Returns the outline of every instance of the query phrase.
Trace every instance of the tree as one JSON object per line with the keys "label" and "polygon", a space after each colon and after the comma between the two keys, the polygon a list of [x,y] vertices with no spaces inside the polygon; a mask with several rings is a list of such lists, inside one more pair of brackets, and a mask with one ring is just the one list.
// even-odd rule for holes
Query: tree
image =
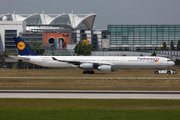
{"label": "tree", "polygon": [[34,52],[40,55],[42,55],[44,52],[45,51],[40,49],[40,45],[42,45],[42,42],[39,42],[35,43],[35,42],[31,44],[30,47]]}
{"label": "tree", "polygon": [[177,47],[178,52],[180,49],[180,40],[178,40]]}
{"label": "tree", "polygon": [[82,45],[80,41],[78,44],[77,43],[74,49],[76,54],[77,52],[77,55],[82,54]]}
{"label": "tree", "polygon": [[155,51],[150,55],[152,56],[156,56],[156,52]]}
{"label": "tree", "polygon": [[180,60],[178,59],[177,59],[173,62],[175,62],[175,65],[180,65]]}
{"label": "tree", "polygon": [[174,50],[174,44],[172,39],[171,42],[170,46],[171,50]]}
{"label": "tree", "polygon": [[161,49],[166,50],[166,42],[163,42],[163,48]]}
{"label": "tree", "polygon": [[81,55],[90,55],[92,50],[93,52],[94,50],[94,49],[91,44],[85,44],[87,43],[82,44],[80,41],[75,47],[74,49],[76,54]]}

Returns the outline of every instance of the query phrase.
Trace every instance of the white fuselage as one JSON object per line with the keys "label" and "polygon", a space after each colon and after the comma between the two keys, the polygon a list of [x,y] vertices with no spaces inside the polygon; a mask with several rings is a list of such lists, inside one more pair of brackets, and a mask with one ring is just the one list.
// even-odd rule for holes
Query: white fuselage
{"label": "white fuselage", "polygon": [[60,62],[52,59],[52,57],[53,57],[59,60],[66,61],[78,61],[81,63],[94,63],[100,65],[110,65],[117,69],[160,69],[172,66],[173,64],[174,66],[174,62],[167,58],[161,57],[143,56],[18,56],[18,58],[19,58],[27,62],[28,62],[42,66],[46,67],[57,68],[70,68],[79,67],[67,62]]}

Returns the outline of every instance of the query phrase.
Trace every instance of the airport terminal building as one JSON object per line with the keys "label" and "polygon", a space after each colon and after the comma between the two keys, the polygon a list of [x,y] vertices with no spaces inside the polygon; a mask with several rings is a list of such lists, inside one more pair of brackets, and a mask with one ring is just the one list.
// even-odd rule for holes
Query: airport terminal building
{"label": "airport terminal building", "polygon": [[108,31],[110,35],[110,50],[113,51],[128,51],[130,50],[137,51],[155,50],[159,48],[159,46],[163,47],[162,46],[165,41],[167,43],[167,47],[170,47],[171,40],[173,41],[175,46],[177,45],[177,42],[180,38],[180,25],[108,25]]}
{"label": "airport terminal building", "polygon": [[43,14],[45,13],[39,14],[18,14],[12,13],[14,14],[1,14],[0,17],[0,52],[2,52],[6,50],[11,50],[16,51],[16,47],[13,38],[13,36],[19,36],[27,42],[31,44],[34,42],[41,42],[44,44],[40,47],[43,49],[47,52],[52,53],[52,52],[57,53],[62,52],[66,53],[69,51],[73,52],[73,50],[75,46],[79,41],[86,40],[88,39],[89,41],[92,45],[95,50],[100,51],[102,50],[102,39],[106,38],[107,30],[93,30],[93,27],[95,19],[97,15],[93,13],[89,14],[72,14],[74,13],[68,14],[65,13],[61,14]]}
{"label": "airport terminal building", "polygon": [[40,48],[45,50],[45,52],[50,54],[53,53],[60,55],[62,55],[58,53],[68,54],[74,52],[74,48],[76,44],[83,40],[89,40],[96,52],[97,51],[140,51],[155,50],[162,46],[165,41],[168,48],[173,40],[175,47],[177,44],[177,42],[180,38],[180,25],[119,25],[107,25],[107,29],[103,30],[93,30],[94,22],[97,15],[92,13],[90,14],[72,14],[74,13],[68,14],[65,13],[61,14],[43,14],[45,13],[39,14],[18,14],[12,13],[14,14],[0,14],[0,53],[6,50],[10,50],[17,51],[13,38],[15,36],[19,36],[27,42],[31,44],[34,42],[42,42],[43,44]]}

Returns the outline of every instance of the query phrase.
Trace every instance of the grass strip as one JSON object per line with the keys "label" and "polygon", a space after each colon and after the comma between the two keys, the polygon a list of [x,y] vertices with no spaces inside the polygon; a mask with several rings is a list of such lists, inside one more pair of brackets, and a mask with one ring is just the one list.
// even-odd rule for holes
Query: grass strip
{"label": "grass strip", "polygon": [[95,99],[91,100],[87,99],[0,99],[0,119],[11,120],[9,119],[19,120],[23,119],[30,120],[35,119],[33,120],[46,119],[67,119],[65,120],[72,119],[77,119],[79,120],[84,119],[88,120],[97,119],[104,119],[106,120],[113,119],[137,120],[141,119],[152,120],[167,120],[172,119],[170,120],[175,120],[179,119],[180,115],[179,113],[180,111],[180,100],[134,100],[130,99],[110,100],[101,100]]}
{"label": "grass strip", "polygon": [[31,78],[23,79],[19,79],[15,78],[17,79],[0,79],[0,90],[157,90],[164,91],[162,90],[168,91],[166,90],[175,91],[179,91],[180,89],[180,79],[155,79],[157,80],[151,79],[112,79],[108,80],[104,79],[105,80],[99,79],[76,79],[78,78],[70,79],[29,79]]}
{"label": "grass strip", "polygon": [[71,110],[0,110],[0,119],[3,120],[142,120],[178,120],[180,116],[179,112],[180,112],[179,110],[103,110],[91,109],[75,110],[69,109]]}

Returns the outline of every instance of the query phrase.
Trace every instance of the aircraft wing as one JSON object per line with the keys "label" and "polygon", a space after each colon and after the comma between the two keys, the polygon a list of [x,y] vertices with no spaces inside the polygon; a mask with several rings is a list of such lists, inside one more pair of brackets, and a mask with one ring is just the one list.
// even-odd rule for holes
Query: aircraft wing
{"label": "aircraft wing", "polygon": [[54,60],[60,62],[64,62],[76,65],[80,65],[82,63],[79,61],[71,61],[63,60],[59,60],[54,57],[51,58]]}
{"label": "aircraft wing", "polygon": [[[60,62],[64,62],[69,63],[75,65],[79,65],[83,63],[87,63],[85,61],[81,62],[82,61],[78,61],[64,60],[59,60],[54,57],[51,58],[54,60]],[[91,62],[93,61],[89,61],[88,63],[93,63],[95,65],[99,65],[97,66],[102,65],[109,65],[113,66],[113,64],[104,62],[95,61]]]}

